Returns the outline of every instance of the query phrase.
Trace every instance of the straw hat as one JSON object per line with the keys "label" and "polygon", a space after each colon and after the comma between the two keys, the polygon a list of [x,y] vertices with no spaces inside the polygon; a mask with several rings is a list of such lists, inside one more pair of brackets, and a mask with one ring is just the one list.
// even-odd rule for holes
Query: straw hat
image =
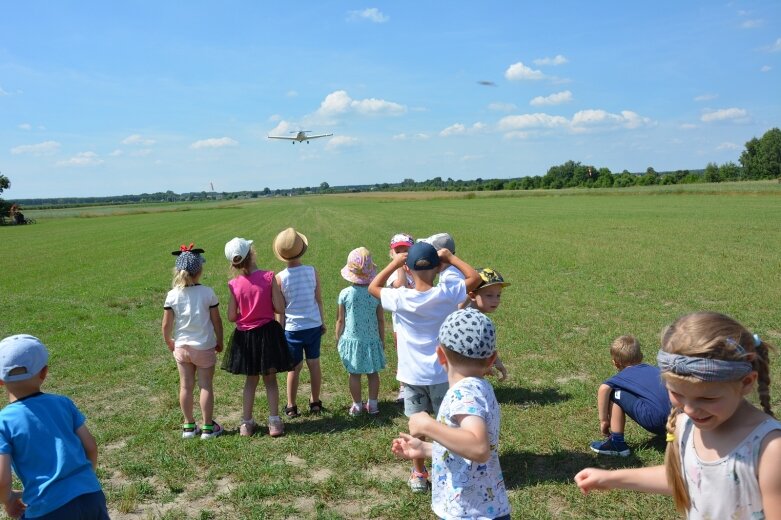
{"label": "straw hat", "polygon": [[348,256],[347,264],[342,268],[341,273],[342,277],[348,281],[354,283],[361,285],[368,285],[376,275],[376,266],[373,261],[370,251],[364,247],[360,247],[351,251]]}
{"label": "straw hat", "polygon": [[296,259],[300,257],[306,252],[308,245],[308,241],[305,235],[290,227],[280,232],[276,237],[273,244],[273,252],[278,259],[284,262]]}

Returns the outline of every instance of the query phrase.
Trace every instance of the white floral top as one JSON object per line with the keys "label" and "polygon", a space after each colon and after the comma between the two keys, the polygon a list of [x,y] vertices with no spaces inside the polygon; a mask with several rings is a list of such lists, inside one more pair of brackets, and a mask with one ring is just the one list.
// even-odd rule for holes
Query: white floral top
{"label": "white floral top", "polygon": [[451,419],[456,416],[471,415],[483,418],[486,422],[491,454],[489,460],[484,463],[477,463],[454,454],[436,442],[433,443],[432,464],[432,509],[437,516],[446,520],[464,518],[481,519],[492,519],[510,514],[510,508],[499,461],[498,448],[500,425],[500,409],[491,384],[482,378],[469,377],[461,380],[450,388],[446,394],[440,407],[437,420],[451,427],[460,427]]}

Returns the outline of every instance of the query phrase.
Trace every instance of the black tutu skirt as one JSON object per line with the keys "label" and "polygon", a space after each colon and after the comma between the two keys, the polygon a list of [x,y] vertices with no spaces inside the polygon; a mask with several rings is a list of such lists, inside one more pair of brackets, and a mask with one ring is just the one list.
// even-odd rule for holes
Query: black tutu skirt
{"label": "black tutu skirt", "polygon": [[221,368],[233,374],[254,375],[266,375],[293,370],[293,365],[285,337],[284,330],[277,321],[273,320],[259,327],[244,331],[237,329],[233,332],[228,346],[228,350],[223,357]]}

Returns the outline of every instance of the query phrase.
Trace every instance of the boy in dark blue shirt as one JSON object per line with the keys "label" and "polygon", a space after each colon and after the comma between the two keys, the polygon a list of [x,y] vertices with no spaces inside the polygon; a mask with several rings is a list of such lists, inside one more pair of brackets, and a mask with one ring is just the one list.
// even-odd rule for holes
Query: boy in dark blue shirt
{"label": "boy in dark blue shirt", "polygon": [[624,429],[627,415],[646,430],[656,434],[664,434],[671,407],[668,393],[660,377],[660,371],[657,367],[642,363],[643,355],[638,341],[630,334],[618,338],[611,344],[611,355],[613,364],[619,371],[616,375],[604,382],[598,390],[597,401],[601,433],[607,437],[603,440],[591,442],[590,449],[598,454],[627,457],[631,452],[624,439]]}

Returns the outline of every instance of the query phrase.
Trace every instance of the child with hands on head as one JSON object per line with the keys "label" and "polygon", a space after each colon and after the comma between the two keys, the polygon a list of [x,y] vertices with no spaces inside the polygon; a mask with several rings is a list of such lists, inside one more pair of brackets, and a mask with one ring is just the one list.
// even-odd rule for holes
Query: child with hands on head
{"label": "child with hands on head", "polygon": [[[406,254],[415,243],[414,237],[406,233],[398,233],[391,237],[390,242],[389,256],[392,260],[397,255],[402,254]],[[410,274],[406,271],[402,265],[394,272],[389,277],[385,286],[388,288],[414,288],[414,280]],[[391,316],[393,331],[394,345],[394,349],[398,348],[397,342],[396,321],[396,313],[392,311]],[[404,403],[404,386],[403,382],[399,382],[399,390],[396,402],[400,404]]]}
{"label": "child with hands on head", "polygon": [[276,280],[282,292],[283,304],[282,322],[294,368],[287,374],[287,403],[284,413],[291,418],[300,416],[296,403],[300,374],[305,357],[310,377],[310,387],[309,412],[317,415],[324,409],[320,397],[322,381],[320,359],[321,337],[326,332],[319,276],[315,268],[310,265],[304,265],[301,260],[308,248],[308,241],[306,236],[291,227],[282,231],[274,238],[273,249],[275,256],[286,264],[286,268],[276,275]]}
{"label": "child with hands on head", "polygon": [[[781,518],[781,428],[781,424],[773,418],[770,410],[768,345],[732,318],[718,313],[700,312],[681,317],[663,332],[657,360],[673,406],[667,424],[668,442],[664,466],[610,471],[592,468],[584,469],[575,476],[575,481],[584,493],[597,489],[619,488],[673,495],[677,509],[691,519],[754,518]],[[757,385],[762,410],[758,409],[746,399]]]}
{"label": "child with hands on head", "polygon": [[[48,351],[38,338],[25,334],[6,337],[0,343],[0,386],[6,387],[9,403],[0,412],[0,500],[10,518],[36,518],[108,520],[106,500],[95,472],[98,454],[96,441],[85,424],[85,418],[72,401],[64,396],[40,392],[48,373]],[[24,488],[21,493],[12,489],[12,468]]]}
{"label": "child with hands on head", "polygon": [[[380,299],[384,309],[396,313],[398,345],[397,379],[405,384],[405,414],[409,416],[420,411],[436,414],[448,387],[447,373],[437,360],[436,347],[438,330],[445,319],[466,297],[467,292],[477,287],[480,278],[473,268],[444,248],[438,251],[432,245],[425,242],[418,242],[411,247],[407,253],[398,254],[369,284],[369,294]],[[428,490],[428,472],[425,467],[425,459],[421,457],[412,459],[413,467],[408,483],[413,492],[422,493]],[[388,277],[402,266],[413,277],[415,284],[414,288],[389,289],[384,287]],[[432,285],[441,266],[450,265],[459,270],[465,277],[451,284]]]}
{"label": "child with hands on head", "polygon": [[[501,302],[501,297],[502,289],[512,284],[505,281],[499,272],[487,267],[477,269],[481,282],[477,289],[468,293],[468,299],[460,306],[463,308],[475,308],[485,314],[495,312],[498,308]],[[498,372],[498,377],[499,381],[504,381],[508,375],[507,369],[501,360],[497,356],[493,365],[489,368],[489,372],[485,375],[492,375]]]}
{"label": "child with hands on head", "polygon": [[[384,369],[386,362],[384,352],[384,312],[378,299],[368,293],[367,287],[376,274],[376,267],[367,248],[361,247],[349,252],[347,263],[341,271],[342,277],[353,284],[341,291],[338,297],[338,309],[335,329],[339,355],[343,364],[349,373],[349,389],[353,401],[349,411],[350,416],[359,415],[363,410],[372,415],[379,414],[378,401],[380,382],[378,371]],[[366,374],[368,383],[368,400],[364,407],[362,404],[361,391],[361,374]]]}
{"label": "child with hands on head", "polygon": [[270,436],[277,437],[284,434],[284,426],[279,415],[279,396],[277,373],[290,371],[293,365],[288,352],[284,331],[274,315],[284,313],[284,302],[273,272],[257,269],[256,256],[251,240],[236,237],[225,245],[225,255],[237,276],[228,282],[229,294],[228,320],[237,324],[230,341],[230,348],[223,360],[222,368],[230,373],[246,375],[243,393],[243,414],[239,435],[251,437],[256,427],[253,415],[254,400],[257,386],[261,375],[265,386],[269,409],[268,427]]}
{"label": "child with hands on head", "polygon": [[[392,442],[392,450],[396,455],[406,458],[432,457],[432,509],[439,518],[448,519],[472,518],[491,519],[510,519],[510,508],[499,461],[498,450],[500,426],[500,409],[492,387],[483,377],[495,358],[495,328],[487,316],[473,309],[457,310],[446,318],[439,331],[439,345],[436,350],[438,360],[447,370],[449,388],[440,407],[436,420],[424,412],[413,414],[409,419],[410,434],[402,434]],[[417,436],[432,438],[433,442],[423,442]]]}
{"label": "child with hands on head", "polygon": [[[188,246],[182,245],[179,250],[171,253],[177,257],[174,269],[173,287],[166,296],[162,321],[162,334],[166,344],[176,360],[180,379],[179,400],[184,419],[181,436],[186,439],[200,435],[203,440],[221,435],[224,428],[213,420],[213,408],[214,404],[213,381],[217,357],[216,353],[223,350],[223,326],[219,311],[217,297],[212,288],[199,284],[202,273],[204,249],[195,249],[192,243]],[[203,422],[203,428],[198,427],[193,414],[193,393],[196,373],[200,390],[200,404]]]}

